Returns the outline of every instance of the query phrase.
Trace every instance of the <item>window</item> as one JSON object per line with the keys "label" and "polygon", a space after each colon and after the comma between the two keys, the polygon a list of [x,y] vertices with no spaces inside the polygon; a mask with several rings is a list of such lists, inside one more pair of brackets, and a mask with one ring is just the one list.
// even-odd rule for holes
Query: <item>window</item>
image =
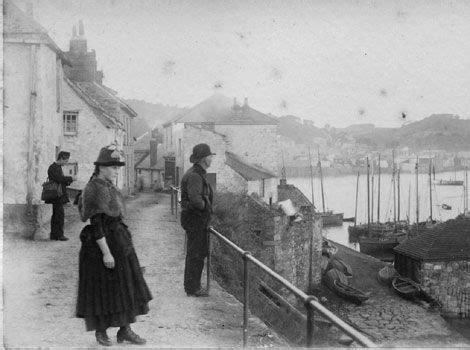
{"label": "window", "polygon": [[78,112],[64,112],[63,115],[63,129],[64,135],[76,135],[78,130]]}

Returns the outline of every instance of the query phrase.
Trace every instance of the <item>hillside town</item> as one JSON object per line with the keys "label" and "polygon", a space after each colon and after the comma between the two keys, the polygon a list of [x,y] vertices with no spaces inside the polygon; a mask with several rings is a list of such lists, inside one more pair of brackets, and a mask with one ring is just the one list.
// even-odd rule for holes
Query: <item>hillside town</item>
{"label": "hillside town", "polygon": [[[4,35],[3,50],[3,229],[4,253],[3,336],[6,348],[41,347],[96,347],[93,337],[86,334],[75,303],[84,278],[83,262],[86,228],[97,222],[82,214],[87,191],[101,165],[116,168],[116,177],[105,186],[115,188],[127,206],[115,219],[133,234],[130,245],[139,253],[138,275],[148,283],[150,311],[133,314],[132,328],[145,337],[148,347],[289,347],[293,346],[356,347],[470,347],[470,225],[468,169],[470,165],[470,120],[451,114],[437,114],[390,129],[363,124],[341,128],[316,126],[314,120],[288,115],[274,115],[251,103],[250,96],[227,96],[217,90],[195,105],[181,108],[128,99],[106,84],[107,66],[98,69],[100,47],[90,47],[88,39],[94,34],[83,21],[71,23],[68,47],[60,48],[43,25],[36,20],[33,7],[5,0],[3,4]],[[186,284],[191,238],[183,219],[192,206],[186,203],[188,174],[208,155],[211,160],[201,182],[211,190],[202,196],[203,207],[211,206],[206,232],[208,245],[202,280],[206,293],[183,291],[183,275]],[[64,177],[71,177],[65,192],[71,202],[64,203],[65,238],[52,238],[51,216],[55,209],[43,199],[43,186],[50,176],[49,166],[60,161],[64,152],[70,156],[61,166]],[[116,339],[141,346],[146,342],[127,326],[111,322],[111,327],[120,327]],[[103,147],[121,154],[111,162],[103,161]],[[100,345],[112,346],[115,339],[101,337],[97,326],[95,339]],[[110,297],[108,291],[83,298],[87,301]],[[97,214],[108,215],[107,209],[99,208]]]}

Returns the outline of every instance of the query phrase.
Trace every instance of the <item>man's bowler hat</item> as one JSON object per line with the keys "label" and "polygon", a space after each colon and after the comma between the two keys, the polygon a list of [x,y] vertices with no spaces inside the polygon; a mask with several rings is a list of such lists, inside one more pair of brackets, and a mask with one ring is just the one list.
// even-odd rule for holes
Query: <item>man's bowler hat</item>
{"label": "man's bowler hat", "polygon": [[205,157],[209,156],[210,155],[215,155],[215,153],[212,153],[209,146],[204,143],[202,143],[195,146],[194,146],[192,155],[190,157],[190,162],[192,163],[196,163]]}
{"label": "man's bowler hat", "polygon": [[100,151],[97,160],[93,163],[98,166],[124,166],[125,162],[123,161],[122,152],[118,149],[117,144],[112,144],[109,146],[103,147]]}

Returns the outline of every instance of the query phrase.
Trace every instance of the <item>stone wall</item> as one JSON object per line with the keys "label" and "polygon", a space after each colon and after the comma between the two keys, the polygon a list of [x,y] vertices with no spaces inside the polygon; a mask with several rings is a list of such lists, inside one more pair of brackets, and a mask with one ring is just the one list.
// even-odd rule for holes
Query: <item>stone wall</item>
{"label": "stone wall", "polygon": [[[259,198],[243,195],[225,193],[216,195],[213,226],[221,233],[243,249],[249,251],[255,257],[276,272],[304,291],[308,290],[309,256],[310,235],[314,237],[314,252],[313,261],[319,261],[321,257],[321,231],[318,226],[309,221],[294,223],[280,211],[272,209]],[[250,307],[251,311],[294,342],[302,342],[305,332],[305,319],[302,305],[297,305],[296,298],[276,281],[260,269],[250,264]],[[212,238],[212,272],[216,280],[227,290],[242,301],[243,295],[243,261],[240,255],[215,238]],[[320,269],[314,269],[312,274],[318,274],[312,278],[316,283],[320,283],[321,273]]]}
{"label": "stone wall", "polygon": [[439,301],[442,306],[442,312],[450,316],[458,316],[466,318],[470,318],[470,261],[451,261],[449,262],[425,262],[421,264],[420,277],[420,281],[425,292],[432,298]]}

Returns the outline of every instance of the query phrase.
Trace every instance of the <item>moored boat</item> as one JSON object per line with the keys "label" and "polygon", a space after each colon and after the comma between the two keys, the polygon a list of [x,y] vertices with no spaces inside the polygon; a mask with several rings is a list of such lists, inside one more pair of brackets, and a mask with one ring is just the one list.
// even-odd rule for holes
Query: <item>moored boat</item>
{"label": "moored boat", "polygon": [[341,259],[337,258],[338,257],[334,257],[330,259],[326,268],[327,271],[334,268],[340,271],[348,278],[352,278],[353,276],[353,272],[351,267]]}
{"label": "moored boat", "polygon": [[325,282],[328,287],[339,296],[349,301],[359,305],[368,299],[370,295],[369,293],[365,293],[362,291],[349,285],[347,278],[342,272],[334,268],[331,269],[325,274],[324,279]]}
{"label": "moored boat", "polygon": [[329,210],[328,211],[319,213],[322,219],[323,226],[341,226],[343,222],[343,213],[333,213],[333,211]]}
{"label": "moored boat", "polygon": [[403,298],[408,299],[413,299],[419,296],[421,289],[419,284],[408,278],[399,276],[393,278],[392,282],[392,286],[397,294]]}
{"label": "moored boat", "polygon": [[399,233],[392,234],[384,237],[363,237],[359,238],[360,250],[361,253],[369,254],[373,254],[377,252],[383,253],[392,252],[394,247],[401,243],[405,241],[407,237],[406,233],[399,232]]}
{"label": "moored boat", "polygon": [[462,186],[464,182],[463,180],[450,180],[452,179],[446,180],[442,180],[442,179],[438,181],[437,180],[436,185],[447,186]]}

